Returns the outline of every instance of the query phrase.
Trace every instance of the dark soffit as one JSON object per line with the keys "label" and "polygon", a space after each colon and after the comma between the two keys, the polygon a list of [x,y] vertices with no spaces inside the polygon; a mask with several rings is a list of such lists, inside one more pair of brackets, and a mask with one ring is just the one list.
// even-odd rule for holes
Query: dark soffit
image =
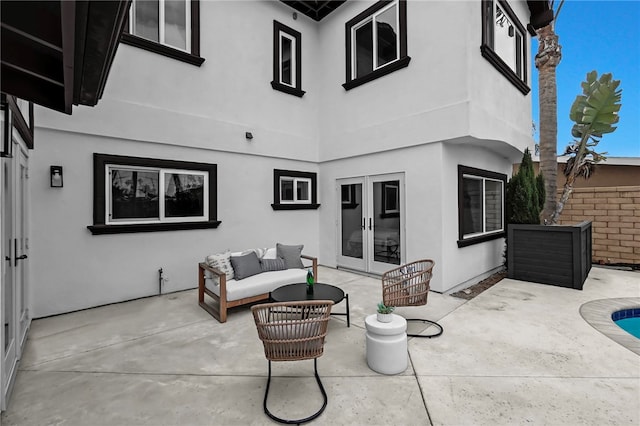
{"label": "dark soffit", "polygon": [[53,1],[0,1],[1,41],[1,91],[14,96],[57,111],[71,114],[73,105],[95,106],[101,98],[126,19],[131,0],[93,1],[65,0]]}
{"label": "dark soffit", "polygon": [[303,14],[317,21],[321,20],[347,1],[345,0],[322,0],[324,1],[316,0],[279,0],[282,2],[293,8]]}

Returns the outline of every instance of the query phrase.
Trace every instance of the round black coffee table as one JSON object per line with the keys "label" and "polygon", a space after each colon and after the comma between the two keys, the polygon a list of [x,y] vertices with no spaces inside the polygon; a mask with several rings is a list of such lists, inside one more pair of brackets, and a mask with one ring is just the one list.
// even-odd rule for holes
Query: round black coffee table
{"label": "round black coffee table", "polygon": [[347,317],[347,326],[350,327],[349,303],[348,296],[342,289],[332,285],[321,283],[314,283],[314,290],[312,294],[307,294],[307,283],[297,283],[283,286],[276,289],[270,293],[271,300],[275,302],[300,301],[305,300],[331,300],[336,304],[346,299],[346,313],[338,313],[332,312],[331,315],[343,315]]}

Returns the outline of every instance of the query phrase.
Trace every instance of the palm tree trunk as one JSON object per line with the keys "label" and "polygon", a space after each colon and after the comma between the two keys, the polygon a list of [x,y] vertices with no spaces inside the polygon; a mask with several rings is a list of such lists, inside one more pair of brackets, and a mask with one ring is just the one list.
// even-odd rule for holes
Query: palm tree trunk
{"label": "palm tree trunk", "polygon": [[558,37],[553,30],[553,22],[548,25],[537,30],[539,45],[535,60],[535,65],[538,70],[539,88],[539,97],[540,171],[544,177],[546,194],[544,208],[541,214],[541,223],[551,224],[557,205],[557,101],[556,68],[561,59],[561,48],[558,42]]}

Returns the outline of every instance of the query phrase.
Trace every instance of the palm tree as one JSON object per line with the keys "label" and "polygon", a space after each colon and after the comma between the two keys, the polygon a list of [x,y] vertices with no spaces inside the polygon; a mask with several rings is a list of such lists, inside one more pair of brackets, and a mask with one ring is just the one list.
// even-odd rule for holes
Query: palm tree
{"label": "palm tree", "polygon": [[553,13],[553,0],[550,6],[554,18],[547,24],[536,30],[538,41],[538,51],[535,57],[535,65],[538,70],[539,110],[539,119],[540,173],[544,176],[545,192],[545,201],[543,210],[540,216],[541,223],[551,223],[551,218],[556,210],[557,188],[557,93],[556,68],[562,59],[561,48],[558,42],[559,38],[554,29],[555,23],[565,0],[561,0],[556,11]]}

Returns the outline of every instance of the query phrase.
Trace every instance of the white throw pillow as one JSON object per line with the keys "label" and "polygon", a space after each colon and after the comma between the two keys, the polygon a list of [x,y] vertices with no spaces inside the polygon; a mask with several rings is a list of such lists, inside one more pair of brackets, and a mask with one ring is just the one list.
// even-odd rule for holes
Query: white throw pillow
{"label": "white throw pillow", "polygon": [[230,261],[231,253],[228,249],[225,252],[221,253],[213,254],[206,257],[206,263],[210,266],[216,268],[225,273],[227,281],[234,279],[234,271]]}

